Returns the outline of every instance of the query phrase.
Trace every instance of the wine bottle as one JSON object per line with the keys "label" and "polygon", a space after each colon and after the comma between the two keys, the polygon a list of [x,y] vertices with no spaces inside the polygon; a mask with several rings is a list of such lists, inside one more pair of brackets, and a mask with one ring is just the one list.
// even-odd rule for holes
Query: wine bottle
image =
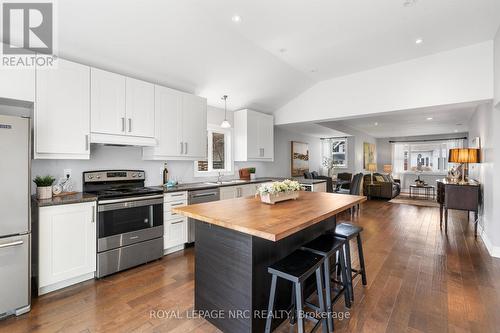
{"label": "wine bottle", "polygon": [[168,180],[168,174],[167,163],[164,163],[163,178],[163,183],[164,185],[167,184]]}

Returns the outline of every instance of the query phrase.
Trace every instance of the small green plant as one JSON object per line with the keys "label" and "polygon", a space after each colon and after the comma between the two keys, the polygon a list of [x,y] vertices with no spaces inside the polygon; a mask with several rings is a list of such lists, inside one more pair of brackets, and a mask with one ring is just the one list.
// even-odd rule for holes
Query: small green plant
{"label": "small green plant", "polygon": [[52,185],[55,180],[55,178],[49,175],[45,176],[37,176],[33,181],[37,186],[38,187],[43,187],[52,186]]}
{"label": "small green plant", "polygon": [[256,170],[256,168],[254,167],[250,167],[249,169],[248,167],[248,172],[251,174],[255,174]]}

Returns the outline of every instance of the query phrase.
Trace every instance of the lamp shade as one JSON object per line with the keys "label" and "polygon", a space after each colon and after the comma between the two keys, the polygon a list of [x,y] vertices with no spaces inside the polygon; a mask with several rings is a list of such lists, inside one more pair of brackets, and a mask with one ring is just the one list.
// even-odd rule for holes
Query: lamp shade
{"label": "lamp shade", "polygon": [[475,148],[455,148],[449,150],[449,155],[448,162],[453,163],[479,163],[479,149]]}
{"label": "lamp shade", "polygon": [[386,173],[391,173],[392,171],[392,165],[384,165],[383,167],[383,171]]}
{"label": "lamp shade", "polygon": [[377,170],[377,164],[373,163],[369,163],[368,165],[368,169],[367,170],[371,172],[376,172]]}

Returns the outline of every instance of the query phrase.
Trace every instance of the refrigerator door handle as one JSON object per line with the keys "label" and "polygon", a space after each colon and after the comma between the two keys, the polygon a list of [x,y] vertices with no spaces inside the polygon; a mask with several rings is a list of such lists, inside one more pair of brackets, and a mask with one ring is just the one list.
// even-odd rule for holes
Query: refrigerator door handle
{"label": "refrigerator door handle", "polygon": [[0,249],[3,248],[18,246],[23,244],[25,243],[21,240],[17,241],[15,241],[10,243],[2,244],[0,244]]}

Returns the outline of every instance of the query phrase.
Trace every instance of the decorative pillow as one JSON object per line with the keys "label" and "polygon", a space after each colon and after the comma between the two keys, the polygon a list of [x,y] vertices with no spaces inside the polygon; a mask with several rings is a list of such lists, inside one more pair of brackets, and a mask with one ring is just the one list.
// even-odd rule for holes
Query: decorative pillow
{"label": "decorative pillow", "polygon": [[376,175],[375,177],[374,175],[375,180],[378,182],[385,182],[384,177],[380,175]]}

